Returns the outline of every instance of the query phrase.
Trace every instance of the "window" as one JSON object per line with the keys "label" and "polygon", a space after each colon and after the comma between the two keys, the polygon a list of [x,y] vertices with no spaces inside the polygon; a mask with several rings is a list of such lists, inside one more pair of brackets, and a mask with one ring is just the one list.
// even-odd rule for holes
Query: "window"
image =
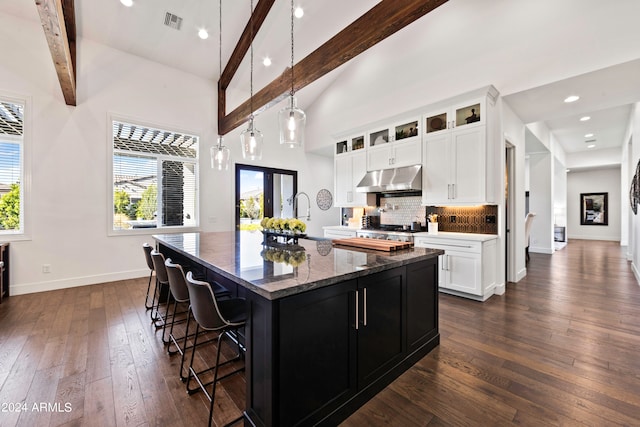
{"label": "window", "polygon": [[197,204],[198,199],[197,186],[198,136],[113,120],[112,125],[113,157],[113,230],[125,230],[170,227],[194,227],[198,225]]}
{"label": "window", "polygon": [[0,99],[0,234],[13,234],[24,233],[24,211],[23,165],[24,153],[23,149],[24,133],[24,103],[4,99]]}

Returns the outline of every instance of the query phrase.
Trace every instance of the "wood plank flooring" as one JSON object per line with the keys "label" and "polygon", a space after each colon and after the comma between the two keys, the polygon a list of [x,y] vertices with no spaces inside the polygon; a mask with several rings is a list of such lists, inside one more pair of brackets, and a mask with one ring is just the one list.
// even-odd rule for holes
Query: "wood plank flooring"
{"label": "wood plank flooring", "polygon": [[[552,256],[532,253],[527,277],[517,284],[508,284],[506,293],[482,303],[440,294],[441,345],[345,421],[342,426],[385,426],[614,425],[640,426],[640,289],[617,242],[572,240],[566,247]],[[138,279],[7,298],[0,306],[0,426],[181,426],[206,425],[209,401],[200,393],[189,396],[178,377],[179,355],[168,356],[159,334],[151,324],[143,304],[146,280]],[[215,420],[218,426],[238,415],[244,406],[244,378],[237,374],[217,389]],[[216,349],[198,352],[198,363],[204,365]]]}

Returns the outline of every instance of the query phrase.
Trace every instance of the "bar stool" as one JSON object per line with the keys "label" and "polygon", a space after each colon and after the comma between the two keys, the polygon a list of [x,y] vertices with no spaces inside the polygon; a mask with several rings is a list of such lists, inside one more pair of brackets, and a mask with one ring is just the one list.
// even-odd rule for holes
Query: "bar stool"
{"label": "bar stool", "polygon": [[[165,263],[170,289],[173,299],[173,312],[171,316],[172,320],[170,324],[167,350],[170,355],[178,353],[181,353],[180,374],[180,378],[183,382],[188,378],[183,375],[184,365],[186,350],[195,346],[187,346],[188,339],[194,337],[195,334],[189,334],[189,325],[191,314],[190,309],[185,312],[177,313],[177,307],[179,303],[189,303],[189,294],[184,271],[181,265],[172,263],[171,258],[167,258]],[[186,326],[184,336],[178,338],[174,334],[174,325],[179,322],[175,320],[177,315],[182,313],[186,313]],[[217,299],[230,297],[230,292],[216,282],[214,282],[214,293]],[[175,345],[176,351],[171,351],[171,344]],[[199,343],[204,344],[212,340]],[[178,342],[182,340],[182,347]],[[165,335],[163,329],[163,342]]]}
{"label": "bar stool", "polygon": [[[222,376],[219,376],[219,368],[224,365],[238,360],[243,356],[238,337],[238,329],[245,326],[248,314],[248,307],[244,298],[232,298],[218,301],[215,296],[209,283],[194,279],[192,272],[188,272],[186,277],[191,311],[196,322],[196,334],[194,338],[194,348],[197,344],[198,332],[200,328],[207,331],[214,331],[218,332],[215,366],[196,372],[193,365],[195,353],[195,347],[191,357],[187,385],[187,390],[190,395],[199,389],[189,389],[190,382],[193,377],[210,401],[209,427],[212,423],[216,384],[220,381],[245,369],[244,365]],[[229,335],[231,331],[235,331],[238,350],[237,356],[220,364],[220,352],[223,337]],[[204,384],[199,376],[214,369],[214,380]],[[240,416],[226,425],[233,424],[244,418]],[[212,385],[211,395],[207,390],[208,385]]]}
{"label": "bar stool", "polygon": [[[157,330],[158,329],[163,328],[163,343],[164,341],[164,330],[169,307],[170,293],[170,287],[166,268],[164,255],[154,249],[152,250],[150,255],[153,263],[156,277],[156,290],[153,294],[157,294],[157,301],[154,297],[154,304],[152,308],[151,318]],[[160,304],[166,304],[165,313],[164,317],[160,312]],[[153,312],[155,308],[155,317]]]}
{"label": "bar stool", "polygon": [[150,270],[149,280],[145,300],[145,307],[148,311],[152,308],[155,300],[156,292],[157,287],[154,288],[154,293],[153,298],[150,305],[148,299],[150,291],[152,278],[154,273],[154,267],[153,262],[151,258],[151,252],[153,249],[148,243],[144,243],[143,248],[147,265]]}

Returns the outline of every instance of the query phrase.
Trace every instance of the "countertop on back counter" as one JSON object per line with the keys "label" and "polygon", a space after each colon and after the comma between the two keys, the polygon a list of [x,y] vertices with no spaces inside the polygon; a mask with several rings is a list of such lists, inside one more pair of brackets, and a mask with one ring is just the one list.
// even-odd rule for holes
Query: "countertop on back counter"
{"label": "countertop on back counter", "polygon": [[432,238],[445,239],[466,240],[481,241],[486,241],[498,238],[498,235],[490,234],[467,233],[451,232],[444,232],[440,231],[436,234],[425,232],[413,233],[414,238],[425,237]]}

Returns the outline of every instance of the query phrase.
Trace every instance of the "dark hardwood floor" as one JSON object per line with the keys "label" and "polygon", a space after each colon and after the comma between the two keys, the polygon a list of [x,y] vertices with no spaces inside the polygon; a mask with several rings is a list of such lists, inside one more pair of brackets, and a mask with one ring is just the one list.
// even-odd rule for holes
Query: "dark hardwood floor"
{"label": "dark hardwood floor", "polygon": [[[508,284],[506,293],[482,303],[440,294],[441,345],[345,421],[343,426],[415,426],[458,425],[483,426],[510,425],[640,425],[640,289],[618,243],[574,240],[552,256],[532,253],[527,277],[517,284]],[[0,426],[162,426],[207,425],[208,403],[201,392],[188,397],[178,377],[179,356],[169,357],[143,306],[146,279],[139,279],[8,298],[0,307]],[[218,389],[215,421],[220,424],[238,415],[244,404],[244,378],[234,375]],[[198,353],[200,363],[206,363],[214,348]]]}

